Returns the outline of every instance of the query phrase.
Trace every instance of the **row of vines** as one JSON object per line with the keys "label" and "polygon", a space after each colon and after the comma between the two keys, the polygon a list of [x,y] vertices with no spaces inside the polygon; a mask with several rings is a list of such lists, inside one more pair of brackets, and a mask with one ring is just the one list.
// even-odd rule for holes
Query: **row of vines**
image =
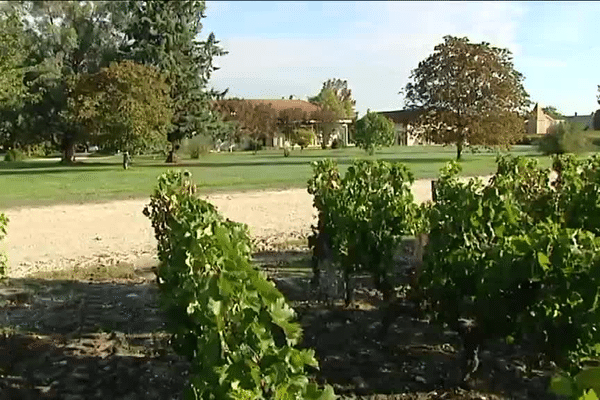
{"label": "row of vines", "polygon": [[[6,277],[8,272],[8,263],[6,255],[0,250],[0,280]],[[7,233],[8,218],[2,213],[0,213],[0,244]]]}
{"label": "row of vines", "polygon": [[158,243],[159,266],[156,273],[162,304],[169,318],[168,326],[173,335],[173,344],[178,353],[188,358],[191,364],[190,384],[186,393],[186,399],[313,399],[325,400],[336,399],[331,386],[321,388],[309,380],[308,368],[319,368],[313,350],[297,348],[302,336],[302,328],[295,320],[295,313],[272,282],[251,264],[251,242],[246,225],[227,220],[209,203],[196,196],[196,188],[191,182],[189,173],[170,171],[160,176],[158,184],[144,213],[151,219]]}
{"label": "row of vines", "polygon": [[319,212],[319,221],[309,242],[312,248],[316,281],[323,272],[323,261],[328,260],[342,275],[346,284],[346,303],[351,301],[350,279],[353,274],[369,273],[378,289],[388,298],[397,286],[398,255],[404,237],[428,234],[423,261],[412,281],[411,299],[435,321],[456,327],[459,320],[475,321],[481,340],[505,340],[510,343],[527,343],[534,346],[540,361],[553,362],[558,368],[551,390],[572,397],[600,395],[600,369],[592,364],[598,357],[600,335],[600,157],[581,159],[566,155],[555,157],[552,168],[540,169],[536,160],[502,155],[497,161],[497,172],[487,184],[476,178],[467,181],[458,179],[461,167],[453,162],[443,168],[435,188],[436,202],[418,206],[409,191],[414,177],[403,164],[380,161],[355,161],[342,178],[336,164],[328,159],[313,164],[314,175],[308,183],[308,190],[314,197],[314,204]]}

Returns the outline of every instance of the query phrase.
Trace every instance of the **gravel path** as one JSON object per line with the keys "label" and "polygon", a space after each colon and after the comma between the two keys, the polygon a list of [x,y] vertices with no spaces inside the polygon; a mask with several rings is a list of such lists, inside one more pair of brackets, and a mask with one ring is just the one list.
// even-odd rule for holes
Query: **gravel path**
{"label": "gravel path", "polygon": [[[35,271],[61,269],[77,265],[108,264],[120,262],[129,262],[135,265],[154,263],[155,241],[149,219],[141,213],[148,200],[138,199],[95,204],[67,205],[9,209],[2,211],[9,217],[8,235],[3,246],[8,253],[11,277],[22,277]],[[279,191],[263,191],[210,195],[206,198],[230,219],[248,224],[254,237],[272,241],[284,241],[288,238],[308,235],[311,225],[316,221],[316,211],[312,206],[312,198],[304,188]],[[413,187],[413,192],[418,202],[431,200],[431,180],[418,180]]]}

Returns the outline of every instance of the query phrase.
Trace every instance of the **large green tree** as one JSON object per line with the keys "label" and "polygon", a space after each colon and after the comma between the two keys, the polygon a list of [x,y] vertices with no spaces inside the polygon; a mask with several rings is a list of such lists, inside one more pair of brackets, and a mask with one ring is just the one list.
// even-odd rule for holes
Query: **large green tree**
{"label": "large green tree", "polygon": [[69,95],[81,74],[93,74],[118,56],[117,50],[122,37],[111,22],[110,2],[70,1],[25,1],[19,3],[25,17],[26,33],[31,39],[31,47],[27,62],[31,68],[24,78],[32,99],[25,104],[22,110],[24,117],[20,131],[24,140],[41,141],[48,140],[63,151],[63,162],[74,162],[75,145],[86,139],[84,129],[69,112],[68,105]]}
{"label": "large green tree", "polygon": [[7,147],[15,147],[17,143],[17,138],[15,134],[15,128],[19,119],[19,112],[26,94],[26,88],[24,82],[26,50],[29,45],[21,20],[21,16],[17,8],[5,4],[0,11],[0,145]]}
{"label": "large green tree", "polygon": [[417,124],[416,134],[427,140],[445,144],[455,144],[457,148],[457,159],[460,160],[463,149],[467,145],[508,146],[517,141],[524,133],[524,117],[528,103],[528,96],[522,84],[523,76],[514,69],[510,50],[491,46],[489,43],[472,43],[466,38],[446,36],[443,42],[435,47],[433,54],[419,63],[418,67],[411,72],[410,81],[406,87],[406,103],[409,108],[425,110]]}
{"label": "large green tree", "polygon": [[72,94],[72,113],[86,128],[89,133],[94,135],[95,141],[123,151],[127,151],[133,154],[148,150],[164,149],[167,143],[167,131],[171,123],[172,113],[170,106],[170,89],[164,78],[156,68],[135,63],[131,61],[124,61],[119,63],[115,62],[95,74],[81,76]]}
{"label": "large green tree", "polygon": [[330,79],[323,83],[322,88],[318,95],[308,99],[311,102],[320,106],[319,110],[313,113],[311,117],[318,122],[318,128],[322,136],[323,144],[327,145],[333,132],[339,127],[338,121],[344,119],[355,119],[355,113],[354,109],[356,102],[352,97],[352,93],[348,86],[348,81],[339,79]]}
{"label": "large green tree", "polygon": [[194,0],[168,1],[157,0],[149,1],[131,0],[119,3],[123,6],[120,19],[128,41],[122,49],[124,56],[140,63],[157,66],[165,76],[171,88],[171,97],[173,101],[173,119],[168,137],[173,146],[166,162],[176,162],[175,152],[181,140],[198,134],[213,135],[223,129],[222,122],[211,110],[211,100],[216,93],[206,88],[212,72],[217,69],[213,63],[214,58],[226,54],[211,32],[205,41],[197,40],[202,30],[202,20],[205,16],[205,2]]}

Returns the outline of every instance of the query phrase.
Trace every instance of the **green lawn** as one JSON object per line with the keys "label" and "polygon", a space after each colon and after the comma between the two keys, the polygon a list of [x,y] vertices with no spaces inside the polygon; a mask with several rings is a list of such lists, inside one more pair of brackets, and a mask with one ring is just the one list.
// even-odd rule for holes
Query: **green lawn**
{"label": "green lawn", "polygon": [[[159,174],[173,166],[164,164],[163,159],[146,156],[135,158],[133,167],[126,171],[121,168],[121,156],[82,158],[80,164],[73,166],[61,166],[56,160],[39,159],[13,163],[0,162],[0,209],[16,206],[103,201],[112,199],[141,198],[149,196]],[[336,159],[344,171],[354,158],[366,158],[365,153],[358,148],[332,150],[310,149],[302,151],[294,150],[288,158],[283,157],[283,150],[264,150],[255,155],[250,152],[218,153],[209,154],[197,160],[183,160],[175,168],[189,169],[202,192],[250,190],[254,189],[304,187],[311,174],[310,162],[327,157]],[[388,148],[377,152],[374,157],[391,161],[401,161],[407,164],[417,178],[434,178],[446,162],[455,158],[455,151],[453,147],[417,146]],[[464,152],[463,175],[482,175],[495,172],[495,152],[476,153]],[[514,146],[513,154],[539,157],[543,165],[549,165],[549,158],[540,156],[532,146]]]}

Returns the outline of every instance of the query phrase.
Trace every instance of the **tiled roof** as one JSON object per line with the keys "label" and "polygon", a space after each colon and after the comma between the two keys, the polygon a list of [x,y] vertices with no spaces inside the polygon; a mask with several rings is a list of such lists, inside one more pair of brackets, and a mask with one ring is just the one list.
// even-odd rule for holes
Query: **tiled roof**
{"label": "tiled roof", "polygon": [[268,99],[247,99],[248,102],[255,104],[270,104],[272,108],[277,111],[281,111],[285,109],[293,109],[298,108],[305,112],[309,113],[320,110],[318,106],[307,101],[301,100],[291,99],[293,100],[285,99],[276,99],[272,100]]}
{"label": "tiled roof", "polygon": [[569,122],[574,123],[581,124],[585,126],[590,126],[592,123],[593,118],[593,114],[589,115],[583,115],[565,116],[564,119]]}

